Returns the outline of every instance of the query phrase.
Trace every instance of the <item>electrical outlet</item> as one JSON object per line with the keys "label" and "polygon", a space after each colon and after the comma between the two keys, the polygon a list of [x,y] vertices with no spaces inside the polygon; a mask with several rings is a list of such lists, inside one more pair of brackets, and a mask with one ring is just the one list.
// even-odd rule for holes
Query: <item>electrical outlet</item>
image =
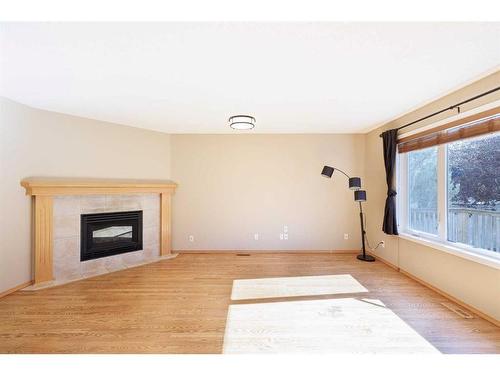
{"label": "electrical outlet", "polygon": [[349,234],[348,233],[344,233],[344,240],[348,240],[349,238]]}
{"label": "electrical outlet", "polygon": [[254,239],[257,240],[259,240],[259,234],[257,233],[254,234]]}
{"label": "electrical outlet", "polygon": [[286,225],[284,225],[283,230],[284,233],[288,233],[288,226]]}
{"label": "electrical outlet", "polygon": [[385,241],[381,241],[380,244],[382,248],[385,248]]}
{"label": "electrical outlet", "polygon": [[288,240],[288,233],[285,233],[283,237],[284,237],[284,240]]}
{"label": "electrical outlet", "polygon": [[189,242],[194,242],[194,236],[193,235],[189,235]]}
{"label": "electrical outlet", "polygon": [[284,234],[282,233],[280,233],[280,240],[283,240],[284,238]]}

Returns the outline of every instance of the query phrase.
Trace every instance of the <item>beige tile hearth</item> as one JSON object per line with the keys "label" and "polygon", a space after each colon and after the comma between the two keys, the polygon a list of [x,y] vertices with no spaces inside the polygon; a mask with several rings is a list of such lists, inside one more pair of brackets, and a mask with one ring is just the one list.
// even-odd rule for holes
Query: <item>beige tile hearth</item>
{"label": "beige tile hearth", "polygon": [[144,259],[149,260],[153,259],[156,257],[155,248],[151,247],[145,247],[143,251],[144,252],[143,257]]}
{"label": "beige tile hearth", "polygon": [[142,206],[143,210],[156,210],[156,209],[160,204],[160,199],[158,194],[143,194],[142,196],[141,194],[142,200]]}
{"label": "beige tile hearth", "polygon": [[170,254],[170,255],[154,257],[154,258],[149,260],[145,259],[141,261],[136,263],[132,262],[128,263],[125,259],[123,262],[124,266],[125,267],[117,269],[113,269],[112,266],[108,268],[104,267],[98,267],[86,274],[74,275],[74,277],[62,280],[54,280],[46,282],[41,283],[36,285],[31,285],[21,290],[26,291],[31,291],[43,289],[61,285],[88,278],[98,276],[102,274],[119,271],[124,269],[133,268],[160,261],[172,259],[178,256],[178,254]]}
{"label": "beige tile hearth", "polygon": [[[166,258],[160,258],[160,203],[159,194],[132,194],[128,195],[101,195],[79,196],[55,196],[54,201],[54,226],[53,253],[54,281],[41,285],[44,287],[62,284],[84,278],[91,277],[132,267]],[[136,251],[87,261],[80,261],[80,215],[89,213],[129,211],[127,210],[143,210],[143,250]]]}
{"label": "beige tile hearth", "polygon": [[151,228],[155,230],[159,233],[160,221],[160,214],[158,210],[156,209],[144,209],[143,207],[143,224],[144,228]]}
{"label": "beige tile hearth", "polygon": [[53,253],[54,261],[54,275],[55,279],[71,279],[80,278],[82,274],[80,259],[79,236],[72,237],[58,239],[54,241]]}
{"label": "beige tile hearth", "polygon": [[78,213],[71,214],[57,215],[54,211],[54,240],[65,238],[79,236],[80,226],[80,218]]}
{"label": "beige tile hearth", "polygon": [[159,226],[157,227],[144,227],[143,230],[143,243],[145,248],[159,247],[160,236],[159,233]]}
{"label": "beige tile hearth", "polygon": [[[103,262],[103,266],[104,268],[107,272],[111,272],[126,268],[128,267],[128,265],[123,256],[112,256],[110,257],[102,258]],[[136,253],[140,253],[142,251],[136,251]]]}
{"label": "beige tile hearth", "polygon": [[[89,277],[101,274],[108,272],[105,266],[105,259],[107,258],[102,258],[98,259],[88,260],[81,263],[82,277]],[[112,257],[107,257],[110,258]]]}
{"label": "beige tile hearth", "polygon": [[114,210],[114,209],[123,211],[126,210],[140,210],[142,207],[142,198],[137,195],[107,195],[106,198],[106,210]]}
{"label": "beige tile hearth", "polygon": [[104,212],[106,209],[106,196],[102,195],[93,195],[89,196],[81,196],[79,200],[81,208],[81,213],[89,213]]}
{"label": "beige tile hearth", "polygon": [[60,217],[70,215],[78,215],[81,211],[81,206],[80,201],[75,199],[71,196],[61,196],[54,199],[53,206],[53,211],[54,217]]}

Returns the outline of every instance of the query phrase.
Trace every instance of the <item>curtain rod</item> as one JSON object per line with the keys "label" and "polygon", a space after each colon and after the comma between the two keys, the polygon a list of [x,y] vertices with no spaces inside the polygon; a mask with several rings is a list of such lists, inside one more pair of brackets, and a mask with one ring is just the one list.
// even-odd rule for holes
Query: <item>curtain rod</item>
{"label": "curtain rod", "polygon": [[[423,117],[399,127],[395,130],[400,130],[407,127],[419,122],[440,114],[449,110],[454,110],[452,109],[458,108],[458,112],[460,113],[460,106],[467,103],[500,90],[500,86],[498,86],[486,92],[485,92],[470,98],[464,101],[455,104],[451,106],[438,111],[431,114]],[[380,137],[382,137],[382,134],[380,134]]]}

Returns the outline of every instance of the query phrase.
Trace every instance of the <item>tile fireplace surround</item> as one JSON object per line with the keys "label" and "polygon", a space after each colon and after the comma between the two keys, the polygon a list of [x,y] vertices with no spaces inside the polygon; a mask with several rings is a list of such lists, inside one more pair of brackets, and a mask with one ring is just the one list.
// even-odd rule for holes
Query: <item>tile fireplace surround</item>
{"label": "tile fireplace surround", "polygon": [[[171,253],[171,197],[177,185],[170,181],[93,180],[49,179],[28,179],[20,182],[26,189],[26,193],[33,196],[34,228],[34,285],[28,289],[36,289],[58,285],[77,280],[173,257]],[[80,262],[80,214],[128,211],[143,211],[143,249],[136,251]]]}

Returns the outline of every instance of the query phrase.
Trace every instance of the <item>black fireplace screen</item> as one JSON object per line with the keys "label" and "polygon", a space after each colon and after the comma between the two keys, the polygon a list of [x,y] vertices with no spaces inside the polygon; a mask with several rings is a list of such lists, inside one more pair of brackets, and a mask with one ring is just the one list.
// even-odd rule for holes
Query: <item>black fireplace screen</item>
{"label": "black fireplace screen", "polygon": [[126,212],[120,212],[89,214],[81,214],[81,261],[100,258],[123,253],[142,250],[142,211],[130,211]]}

